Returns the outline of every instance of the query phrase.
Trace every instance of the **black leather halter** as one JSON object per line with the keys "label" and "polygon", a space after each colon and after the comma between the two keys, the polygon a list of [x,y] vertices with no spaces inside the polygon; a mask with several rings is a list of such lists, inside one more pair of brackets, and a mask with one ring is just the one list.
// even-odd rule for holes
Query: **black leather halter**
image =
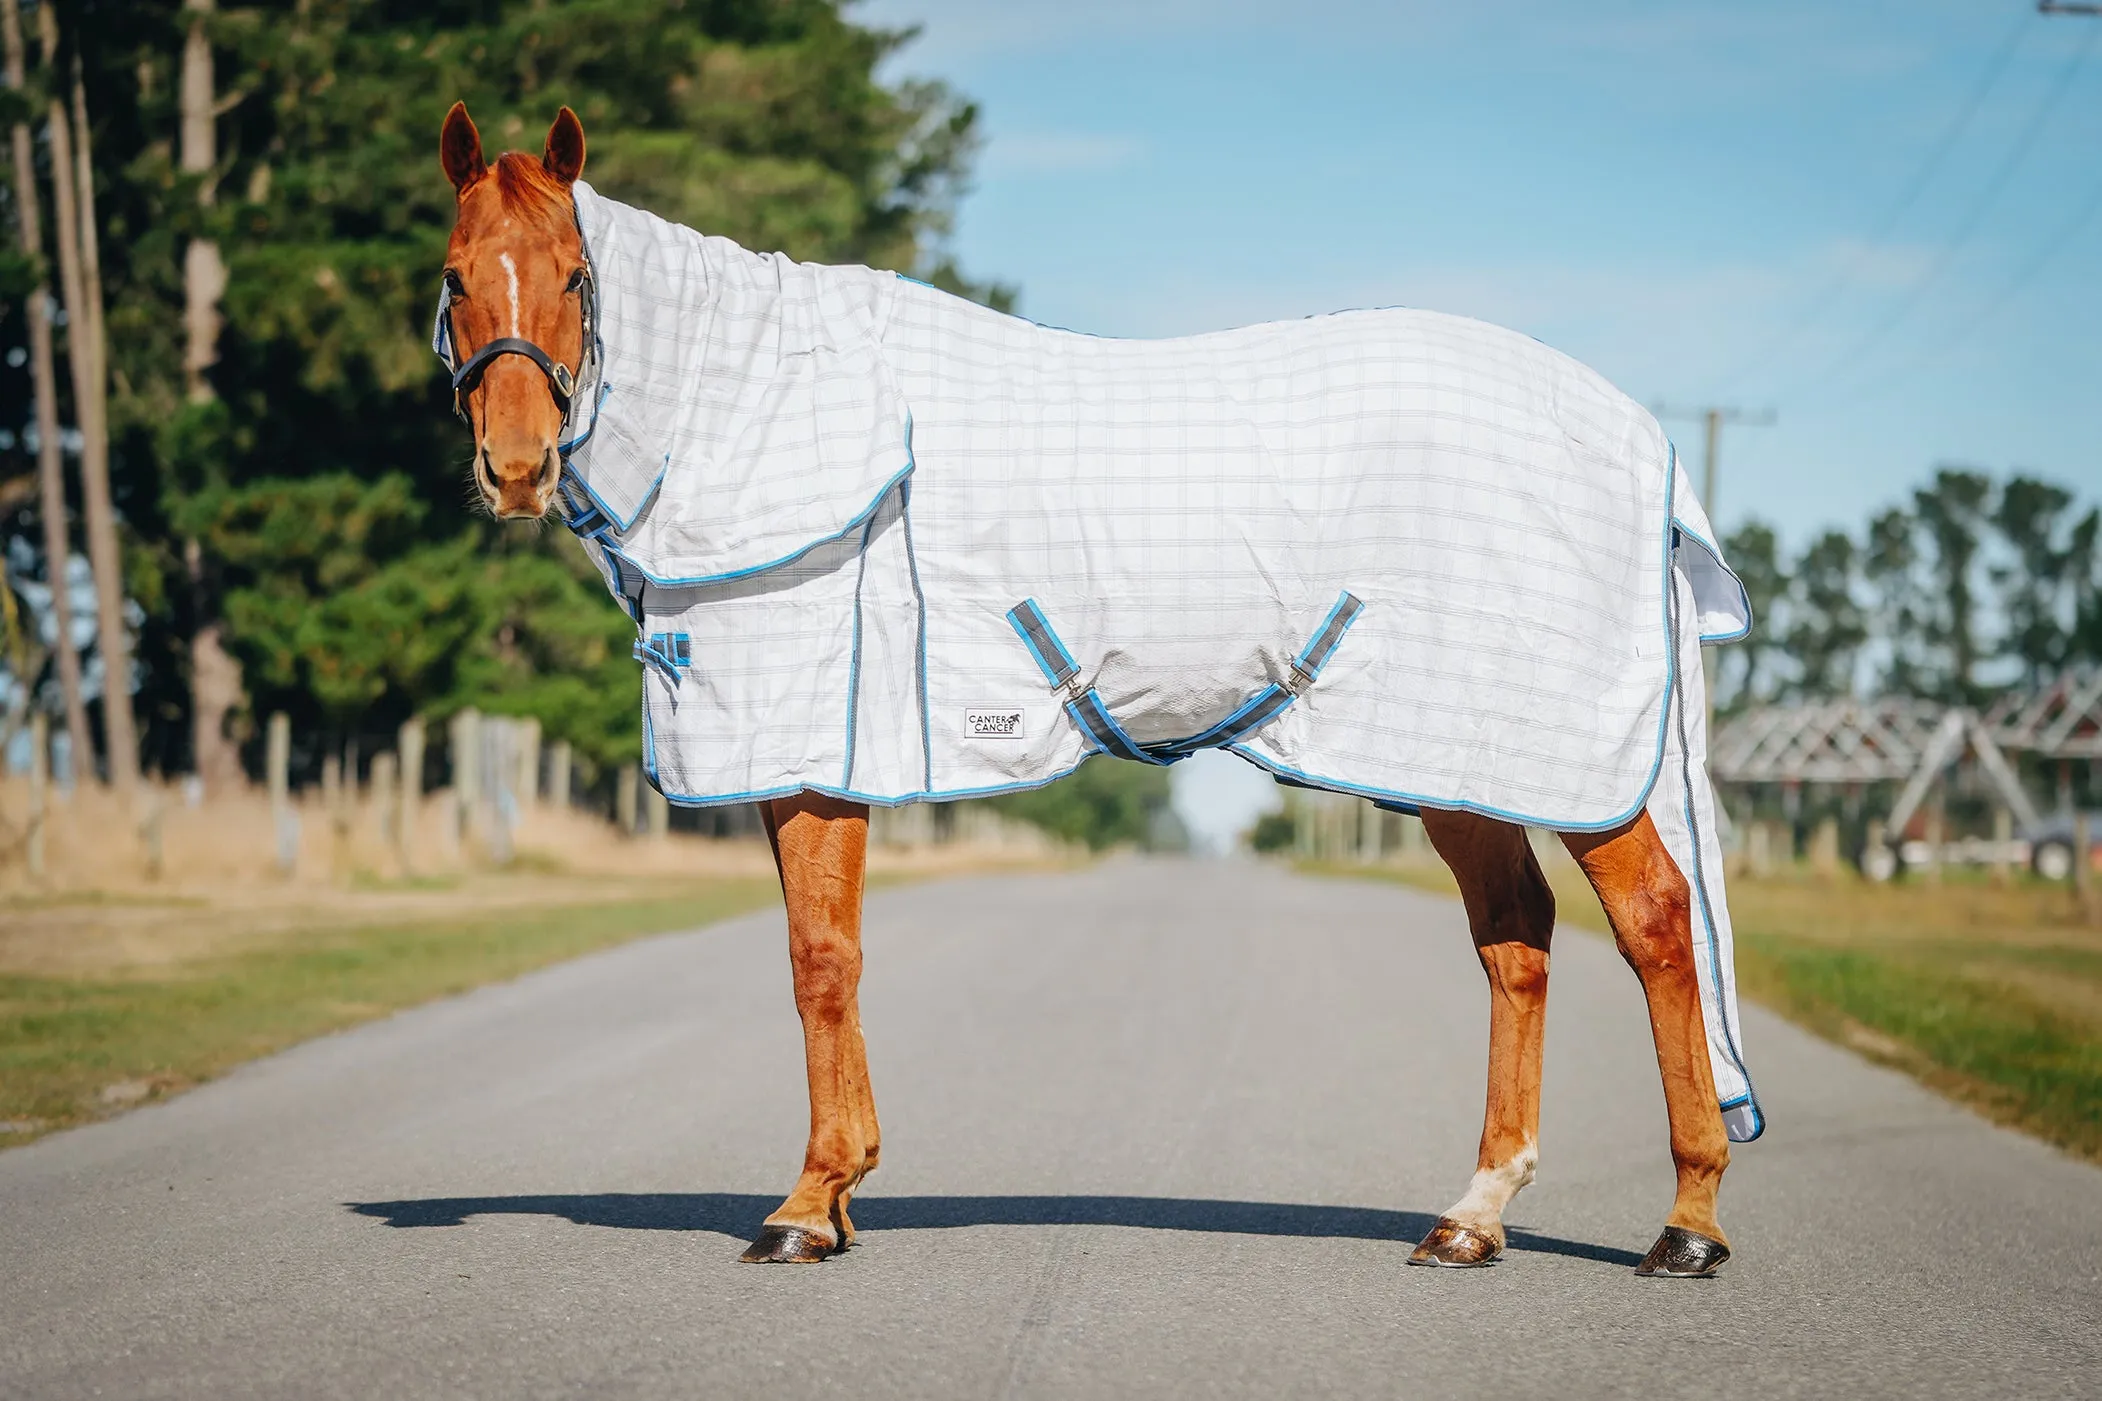
{"label": "black leather halter", "polygon": [[[508,354],[526,358],[542,371],[553,399],[567,420],[577,385],[574,373],[533,341],[517,337],[500,337],[487,342],[464,362],[457,365],[452,376],[455,413],[472,433],[475,426],[466,406],[466,396],[479,387],[490,364]],[[594,280],[587,265],[579,289],[582,326],[581,353],[588,360],[594,348]],[[448,348],[457,348],[449,301],[445,311],[445,338]]]}

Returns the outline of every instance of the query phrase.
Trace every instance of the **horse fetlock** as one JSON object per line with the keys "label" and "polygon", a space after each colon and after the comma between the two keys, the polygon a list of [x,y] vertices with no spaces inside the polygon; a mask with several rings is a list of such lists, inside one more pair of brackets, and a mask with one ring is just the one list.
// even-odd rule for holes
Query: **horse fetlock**
{"label": "horse fetlock", "polygon": [[1517,1151],[1501,1161],[1477,1170],[1464,1196],[1443,1214],[1443,1218],[1490,1237],[1500,1250],[1505,1239],[1501,1216],[1517,1193],[1533,1182],[1539,1159],[1536,1142],[1528,1138]]}

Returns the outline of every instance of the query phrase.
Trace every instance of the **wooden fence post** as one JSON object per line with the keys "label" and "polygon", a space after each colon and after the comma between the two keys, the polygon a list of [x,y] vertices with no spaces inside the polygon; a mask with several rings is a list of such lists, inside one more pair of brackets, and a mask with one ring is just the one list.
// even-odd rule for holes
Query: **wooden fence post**
{"label": "wooden fence post", "polygon": [[1838,875],[1840,864],[1840,833],[1837,818],[1827,817],[1819,822],[1812,835],[1809,854],[1813,874],[1821,880],[1832,880]]}
{"label": "wooden fence post", "polygon": [[299,822],[290,805],[289,780],[290,733],[289,717],[284,712],[273,712],[267,723],[266,771],[275,846],[276,863],[281,872],[289,874],[296,868],[299,843]]}
{"label": "wooden fence post", "polygon": [[2084,809],[2075,813],[2073,828],[2073,884],[2076,902],[2081,913],[2091,923],[2102,919],[2102,909],[2095,897],[2091,847],[2093,835],[2090,814]]}
{"label": "wooden fence post", "polygon": [[370,802],[377,820],[378,840],[383,851],[392,851],[397,845],[396,837],[399,812],[396,785],[398,760],[396,753],[384,751],[373,756],[370,767],[369,792]]}
{"label": "wooden fence post", "polygon": [[1941,882],[1945,833],[1943,810],[1937,795],[1937,800],[1927,811],[1925,825],[1925,839],[1928,850],[1928,858],[1923,876],[1928,885],[1937,885]]}
{"label": "wooden fence post", "polygon": [[651,785],[645,792],[648,832],[652,840],[661,840],[668,834],[669,804],[660,791]]}
{"label": "wooden fence post", "polygon": [[625,764],[619,770],[616,786],[616,825],[622,836],[631,836],[637,831],[638,769],[634,764]]}
{"label": "wooden fence post", "polygon": [[472,707],[456,712],[449,725],[449,740],[453,802],[451,820],[455,848],[465,856],[469,837],[477,820],[482,787],[480,771],[481,747],[481,715]]}
{"label": "wooden fence post", "polygon": [[339,755],[331,753],[324,756],[322,771],[322,808],[330,833],[330,872],[332,876],[341,876],[348,830],[344,797],[345,779],[342,760]]}
{"label": "wooden fence post", "polygon": [[485,854],[499,866],[509,865],[513,857],[513,828],[520,814],[521,800],[514,786],[522,768],[517,745],[521,728],[517,721],[506,717],[491,716],[481,719],[482,746],[478,773],[480,796],[477,811]]}
{"label": "wooden fence post", "polygon": [[540,779],[542,748],[542,730],[540,720],[533,718],[512,721],[514,743],[516,747],[514,791],[516,800],[522,810],[536,806],[540,798]]}
{"label": "wooden fence post", "polygon": [[50,739],[48,718],[40,709],[32,714],[30,725],[31,753],[28,826],[26,856],[29,876],[40,879],[45,873],[46,824],[48,807],[49,753]]}
{"label": "wooden fence post", "polygon": [[549,752],[548,769],[547,801],[559,811],[566,811],[571,801],[572,746],[568,740],[559,740],[552,745]]}
{"label": "wooden fence post", "polygon": [[395,826],[394,837],[403,875],[411,873],[423,787],[426,738],[424,723],[421,718],[411,718],[401,725],[398,738],[400,770],[400,811]]}

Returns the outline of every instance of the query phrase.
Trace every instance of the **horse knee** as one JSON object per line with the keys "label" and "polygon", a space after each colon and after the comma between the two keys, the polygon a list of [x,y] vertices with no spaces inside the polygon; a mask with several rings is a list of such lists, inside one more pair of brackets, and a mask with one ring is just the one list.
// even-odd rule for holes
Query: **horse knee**
{"label": "horse knee", "polygon": [[1536,1006],[1545,1001],[1548,980],[1549,958],[1547,949],[1516,941],[1478,944],[1477,953],[1493,988],[1498,994],[1521,1006]]}
{"label": "horse knee", "polygon": [[799,1013],[806,1019],[814,1017],[827,1022],[845,1016],[855,1003],[862,961],[857,941],[832,930],[799,934],[791,940],[795,1000]]}

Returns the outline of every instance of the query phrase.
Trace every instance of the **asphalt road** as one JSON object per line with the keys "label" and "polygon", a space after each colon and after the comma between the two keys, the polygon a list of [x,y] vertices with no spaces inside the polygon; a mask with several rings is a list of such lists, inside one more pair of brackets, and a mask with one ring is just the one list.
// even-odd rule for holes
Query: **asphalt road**
{"label": "asphalt road", "polygon": [[182,1098],[0,1156],[0,1395],[11,1397],[1066,1396],[2102,1396],[2102,1176],[1748,1008],[1747,1049],[1773,1124],[1764,1141],[1738,1149],[1721,1203],[1738,1255],[1715,1282],[1641,1281],[1630,1270],[1661,1225],[1672,1188],[1661,1099],[1637,985],[1603,941],[1566,929],[1554,960],[1541,1178],[1513,1207],[1513,1250],[1489,1271],[1405,1269],[1409,1246],[1467,1181],[1479,1125],[1487,1001],[1456,904],[1369,882],[1309,880],[1244,865],[1125,862],[1073,875],[972,879],[883,891],[870,899],[864,1003],[886,1158],[854,1209],[864,1245],[820,1267],[743,1267],[735,1255],[794,1178],[806,1122],[798,1035],[778,914],[647,941],[309,1044]]}

